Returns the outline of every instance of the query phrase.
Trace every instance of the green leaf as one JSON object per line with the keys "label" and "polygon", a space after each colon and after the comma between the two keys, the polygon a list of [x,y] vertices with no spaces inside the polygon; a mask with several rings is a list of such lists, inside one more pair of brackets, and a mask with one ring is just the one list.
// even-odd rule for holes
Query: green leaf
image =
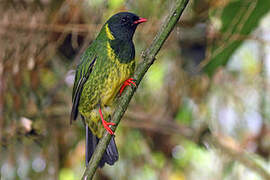
{"label": "green leaf", "polygon": [[[228,61],[231,56],[235,51],[243,42],[244,38],[248,35],[257,27],[259,23],[261,18],[269,11],[270,7],[270,1],[262,0],[241,0],[237,1],[234,1],[225,6],[221,14],[220,21],[221,19],[220,37],[217,38],[213,44],[208,47],[208,51],[210,56],[207,58],[209,61],[204,67],[204,72],[211,76],[212,76],[215,71],[218,67],[226,65]],[[216,14],[220,13],[221,9],[215,9],[211,14]],[[212,19],[216,19],[213,16]]]}

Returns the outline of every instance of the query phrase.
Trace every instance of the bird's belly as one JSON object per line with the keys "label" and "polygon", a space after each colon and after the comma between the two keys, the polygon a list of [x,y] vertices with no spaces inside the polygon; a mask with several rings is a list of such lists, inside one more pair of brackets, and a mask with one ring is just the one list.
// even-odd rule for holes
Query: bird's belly
{"label": "bird's belly", "polygon": [[131,64],[124,64],[122,65],[116,67],[118,68],[112,68],[109,74],[109,76],[107,80],[106,79],[105,84],[107,91],[101,96],[102,100],[101,100],[103,104],[107,106],[112,104],[113,103],[116,96],[119,91],[121,86],[122,86],[123,82],[129,78],[133,72],[132,67],[131,69]]}

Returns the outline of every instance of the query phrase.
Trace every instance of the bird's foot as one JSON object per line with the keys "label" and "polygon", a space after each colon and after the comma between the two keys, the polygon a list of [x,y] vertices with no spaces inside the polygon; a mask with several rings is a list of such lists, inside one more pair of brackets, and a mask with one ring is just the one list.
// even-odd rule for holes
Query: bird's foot
{"label": "bird's foot", "polygon": [[99,112],[102,120],[102,123],[105,129],[112,135],[114,135],[114,133],[109,126],[110,125],[115,125],[115,123],[105,121],[103,117],[103,115],[101,109],[102,108],[99,108]]}
{"label": "bird's foot", "polygon": [[126,86],[132,86],[132,84],[135,88],[136,87],[136,83],[134,81],[136,80],[134,78],[130,78],[126,80],[121,87],[119,93],[120,93],[120,97],[122,93]]}

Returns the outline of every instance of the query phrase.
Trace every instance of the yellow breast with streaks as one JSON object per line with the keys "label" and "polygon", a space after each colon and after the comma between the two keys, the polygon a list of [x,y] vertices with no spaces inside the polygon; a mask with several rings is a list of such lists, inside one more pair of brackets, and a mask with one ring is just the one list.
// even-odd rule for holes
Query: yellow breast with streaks
{"label": "yellow breast with streaks", "polygon": [[131,61],[130,63],[120,63],[120,62],[116,56],[116,55],[111,47],[109,42],[107,42],[107,55],[109,59],[112,62],[108,63],[112,66],[108,68],[110,69],[109,76],[106,81],[107,91],[106,90],[102,97],[102,103],[105,105],[110,105],[112,104],[124,81],[128,79],[133,74],[135,65],[135,61]]}

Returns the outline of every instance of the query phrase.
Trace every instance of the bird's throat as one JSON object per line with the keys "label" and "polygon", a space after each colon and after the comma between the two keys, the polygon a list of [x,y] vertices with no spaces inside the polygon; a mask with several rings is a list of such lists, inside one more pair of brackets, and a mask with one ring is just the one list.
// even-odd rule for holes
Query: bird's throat
{"label": "bird's throat", "polygon": [[132,41],[133,40],[127,41],[125,41],[116,39],[114,40],[109,40],[109,43],[110,47],[119,61],[121,62],[119,63],[128,63],[135,59],[135,50],[134,45]]}

